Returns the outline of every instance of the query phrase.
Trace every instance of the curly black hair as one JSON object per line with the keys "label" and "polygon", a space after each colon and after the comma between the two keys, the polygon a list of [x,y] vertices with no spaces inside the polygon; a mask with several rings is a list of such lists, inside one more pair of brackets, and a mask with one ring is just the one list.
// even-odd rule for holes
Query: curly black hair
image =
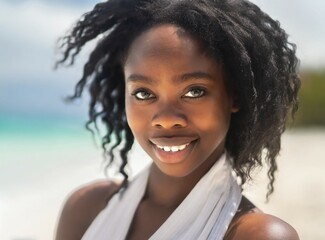
{"label": "curly black hair", "polygon": [[298,105],[297,94],[300,87],[300,79],[297,72],[298,66],[298,60],[296,56],[296,46],[288,41],[288,35],[280,26],[279,22],[274,20],[252,3],[245,0],[110,0],[97,4],[91,12],[85,13],[68,34],[60,39],[59,47],[62,51],[64,57],[57,61],[57,66],[65,63],[70,59],[71,66],[85,44],[94,39],[99,38],[97,43],[83,69],[83,74],[76,86],[72,100],[81,97],[83,90],[89,87],[90,94],[89,119],[87,125],[95,123],[99,117],[108,129],[102,140],[102,145],[109,158],[109,166],[114,160],[114,149],[119,150],[121,159],[119,170],[124,177],[124,186],[126,186],[128,177],[125,168],[128,162],[127,155],[134,142],[134,138],[128,125],[125,113],[124,92],[125,86],[123,68],[125,59],[130,45],[137,36],[154,26],[166,23],[173,24],[198,37],[213,57],[223,64],[228,75],[229,86],[234,90],[240,110],[238,113],[233,114],[226,140],[226,149],[228,154],[233,160],[233,168],[241,180],[242,186],[250,177],[250,173],[255,167],[264,165],[263,158],[268,168],[268,197],[274,189],[275,172],[277,168],[276,158],[281,148],[281,136],[285,129],[288,116],[293,115],[297,111]]}

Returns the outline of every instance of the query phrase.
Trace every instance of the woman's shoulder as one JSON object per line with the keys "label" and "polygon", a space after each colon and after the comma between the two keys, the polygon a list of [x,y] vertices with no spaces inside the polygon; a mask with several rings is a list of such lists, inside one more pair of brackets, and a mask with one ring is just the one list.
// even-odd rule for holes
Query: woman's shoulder
{"label": "woman's shoulder", "polygon": [[56,233],[56,239],[58,240],[65,239],[70,240],[77,239],[81,239],[85,232],[92,222],[102,209],[104,209],[111,197],[118,191],[120,184],[116,182],[106,180],[103,180],[90,183],[81,187],[75,191],[69,196],[64,205],[59,220]]}
{"label": "woman's shoulder", "polygon": [[274,216],[268,214],[256,212],[245,214],[238,219],[235,224],[230,231],[226,239],[231,240],[229,239],[254,240],[260,240],[264,239],[273,240],[299,240],[298,235],[294,228],[284,221]]}
{"label": "woman's shoulder", "polygon": [[262,212],[253,205],[244,197],[238,212],[231,223],[226,235],[225,239],[230,240],[234,240],[238,239],[245,240],[260,240],[264,239],[273,240],[299,240],[299,237],[295,229],[290,225],[284,221],[276,217]]}

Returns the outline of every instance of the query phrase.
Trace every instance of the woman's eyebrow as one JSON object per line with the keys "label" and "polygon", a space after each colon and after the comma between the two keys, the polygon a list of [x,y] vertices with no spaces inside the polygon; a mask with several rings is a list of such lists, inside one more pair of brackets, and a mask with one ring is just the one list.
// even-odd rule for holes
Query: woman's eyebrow
{"label": "woman's eyebrow", "polygon": [[[193,79],[204,79],[213,81],[214,79],[211,75],[205,72],[199,71],[194,72],[186,73],[176,77],[176,78],[172,81],[176,83],[180,83]],[[132,74],[125,80],[128,82],[138,82],[147,83],[151,84],[155,82],[152,78],[139,74]]]}
{"label": "woman's eyebrow", "polygon": [[127,76],[126,82],[139,82],[152,83],[154,82],[153,79],[150,78],[142,75],[140,74],[131,74],[128,78]]}
{"label": "woman's eyebrow", "polygon": [[186,81],[193,79],[202,79],[209,80],[213,81],[214,79],[210,74],[205,72],[200,71],[196,71],[194,72],[186,73],[175,79],[175,83],[178,83]]}

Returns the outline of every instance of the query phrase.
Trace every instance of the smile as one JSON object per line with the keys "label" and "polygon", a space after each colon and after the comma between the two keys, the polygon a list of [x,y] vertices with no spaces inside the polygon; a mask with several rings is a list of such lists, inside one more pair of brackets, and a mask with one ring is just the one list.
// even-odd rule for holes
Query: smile
{"label": "smile", "polygon": [[162,146],[156,145],[158,148],[164,150],[166,152],[177,152],[185,149],[190,143],[186,143],[188,144],[185,144],[177,146]]}
{"label": "smile", "polygon": [[197,142],[197,139],[189,138],[173,138],[173,142],[172,144],[171,139],[165,138],[161,138],[158,142],[157,138],[152,141],[152,145],[154,146],[154,152],[157,159],[161,162],[167,164],[173,164],[180,163],[186,160],[189,156],[193,150],[194,146],[196,146]]}

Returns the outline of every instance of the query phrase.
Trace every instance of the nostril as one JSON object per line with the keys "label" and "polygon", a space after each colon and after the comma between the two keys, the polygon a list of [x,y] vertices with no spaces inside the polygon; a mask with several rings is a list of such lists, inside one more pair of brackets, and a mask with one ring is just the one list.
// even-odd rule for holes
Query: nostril
{"label": "nostril", "polygon": [[153,124],[153,126],[161,128],[159,127],[163,127],[159,124]]}
{"label": "nostril", "polygon": [[165,129],[172,128],[181,128],[187,126],[187,122],[186,119],[156,119],[152,121],[152,126],[159,128],[167,128]]}

